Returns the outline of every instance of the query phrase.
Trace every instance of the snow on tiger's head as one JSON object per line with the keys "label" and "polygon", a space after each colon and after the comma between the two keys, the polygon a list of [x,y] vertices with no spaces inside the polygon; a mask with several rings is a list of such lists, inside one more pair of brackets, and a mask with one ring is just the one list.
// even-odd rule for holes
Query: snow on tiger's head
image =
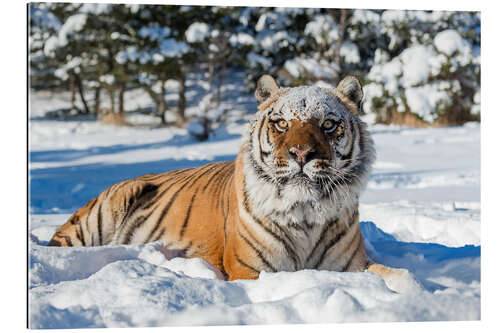
{"label": "snow on tiger's head", "polygon": [[374,156],[373,143],[363,123],[357,116],[363,96],[361,84],[357,78],[349,76],[342,80],[336,89],[331,89],[314,86],[304,86],[292,88],[280,88],[271,76],[265,75],[258,80],[255,95],[259,103],[259,109],[255,121],[251,124],[247,142],[249,154],[249,164],[259,179],[274,184],[280,193],[292,202],[311,200],[318,200],[325,197],[340,196],[346,197],[346,187],[358,193],[364,187]]}

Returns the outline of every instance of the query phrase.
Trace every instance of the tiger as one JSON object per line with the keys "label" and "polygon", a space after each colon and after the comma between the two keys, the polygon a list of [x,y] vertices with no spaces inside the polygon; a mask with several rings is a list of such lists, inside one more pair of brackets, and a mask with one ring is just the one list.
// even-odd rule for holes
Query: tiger
{"label": "tiger", "polygon": [[359,118],[363,97],[363,90],[359,79],[351,75],[344,78],[336,87],[306,86],[281,88],[272,76],[265,74],[258,79],[254,95],[258,103],[258,109],[243,137],[241,146],[235,160],[211,163],[200,167],[146,175],[114,184],[74,213],[67,222],[58,228],[48,244],[50,246],[91,246],[129,244],[141,244],[160,241],[166,249],[174,251],[187,258],[201,258],[216,267],[228,281],[239,279],[257,279],[262,271],[268,272],[293,271],[311,269],[344,272],[373,272],[387,281],[402,272],[375,263],[367,256],[359,223],[359,196],[366,186],[375,156],[374,143],[365,123]]}

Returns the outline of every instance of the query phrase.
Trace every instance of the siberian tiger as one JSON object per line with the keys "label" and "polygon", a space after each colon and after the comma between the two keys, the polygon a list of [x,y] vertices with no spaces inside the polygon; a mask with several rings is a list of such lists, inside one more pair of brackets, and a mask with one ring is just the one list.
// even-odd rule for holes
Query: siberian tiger
{"label": "siberian tiger", "polygon": [[228,280],[258,278],[260,272],[294,271],[308,269],[357,272],[368,269],[386,279],[401,272],[370,262],[366,255],[359,224],[358,201],[360,193],[365,186],[375,155],[374,144],[365,125],[357,116],[363,97],[362,87],[357,78],[350,76],[343,79],[335,89],[306,86],[291,88],[280,88],[271,76],[265,75],[258,80],[255,96],[259,104],[255,119],[250,125],[235,161],[212,163],[200,167],[144,176],[114,184],[79,210],[57,230],[50,242],[49,246],[92,246],[114,244],[131,244],[161,241],[167,249],[181,251],[185,257],[199,257],[216,266]]}

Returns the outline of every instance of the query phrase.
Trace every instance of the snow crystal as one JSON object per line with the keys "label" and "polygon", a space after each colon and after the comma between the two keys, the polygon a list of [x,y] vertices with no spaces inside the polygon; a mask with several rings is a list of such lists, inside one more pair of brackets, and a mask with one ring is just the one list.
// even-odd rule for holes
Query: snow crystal
{"label": "snow crystal", "polygon": [[191,24],[188,28],[185,33],[186,39],[189,43],[192,43],[201,42],[210,35],[210,29],[208,25],[208,24],[200,22],[196,22]]}

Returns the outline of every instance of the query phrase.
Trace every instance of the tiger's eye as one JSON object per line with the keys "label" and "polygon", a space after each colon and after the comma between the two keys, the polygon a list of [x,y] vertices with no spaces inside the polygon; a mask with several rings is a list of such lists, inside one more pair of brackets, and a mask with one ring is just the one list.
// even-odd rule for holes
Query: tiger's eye
{"label": "tiger's eye", "polygon": [[334,125],[335,125],[333,121],[331,120],[326,120],[323,124],[323,129],[328,131],[333,129]]}
{"label": "tiger's eye", "polygon": [[284,130],[288,128],[288,122],[282,119],[277,122],[277,126],[281,129]]}

